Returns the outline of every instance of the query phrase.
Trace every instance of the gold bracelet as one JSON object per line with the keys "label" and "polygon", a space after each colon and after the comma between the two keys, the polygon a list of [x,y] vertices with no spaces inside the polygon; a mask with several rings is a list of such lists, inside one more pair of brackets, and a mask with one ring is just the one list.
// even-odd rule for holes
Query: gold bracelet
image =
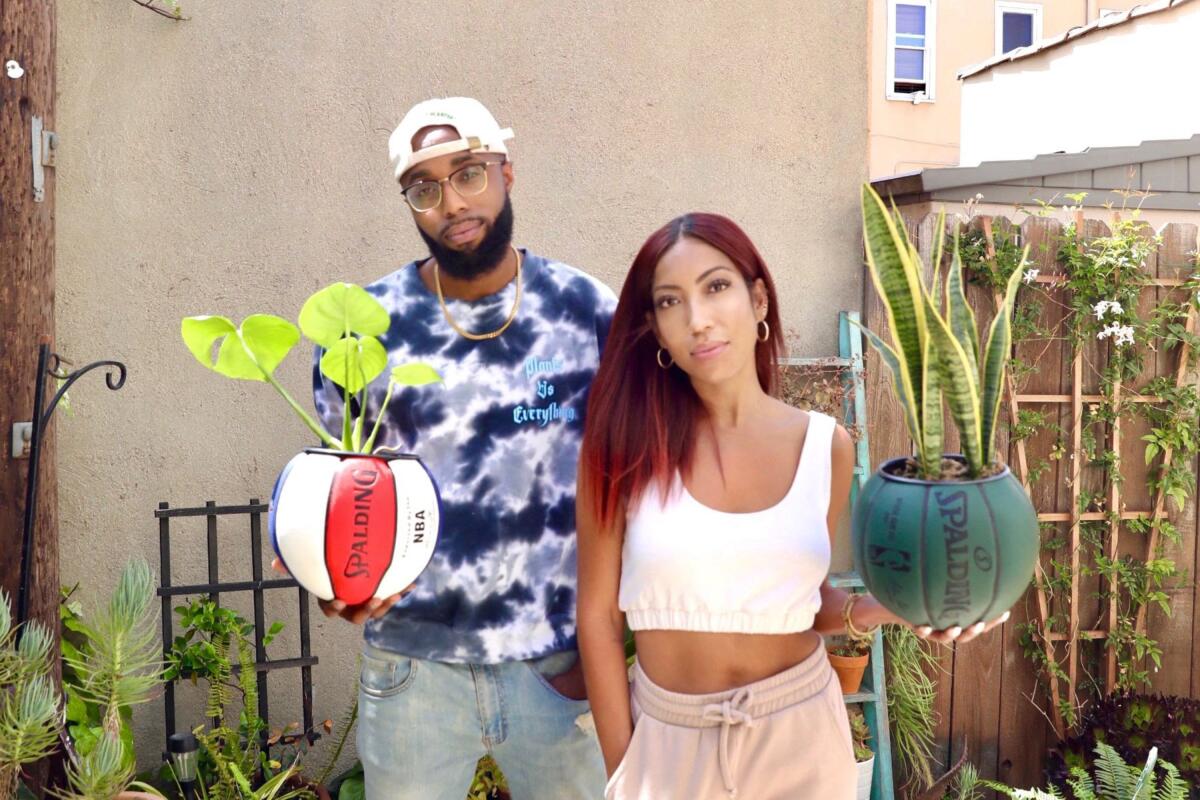
{"label": "gold bracelet", "polygon": [[863,630],[854,625],[852,615],[854,606],[864,595],[860,593],[850,592],[842,609],[842,615],[847,637],[854,642],[868,643],[873,641],[875,633],[879,628],[878,624],[867,630]]}

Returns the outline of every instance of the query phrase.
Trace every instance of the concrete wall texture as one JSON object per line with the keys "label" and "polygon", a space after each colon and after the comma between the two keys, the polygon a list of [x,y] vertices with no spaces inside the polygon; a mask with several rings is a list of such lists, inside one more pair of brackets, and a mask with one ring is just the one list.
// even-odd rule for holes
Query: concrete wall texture
{"label": "concrete wall texture", "polygon": [[[178,336],[180,318],[197,313],[296,315],[307,294],[336,280],[366,283],[425,253],[387,165],[387,135],[412,103],[433,95],[464,94],[480,98],[517,134],[512,146],[517,243],[591,271],[617,289],[636,249],[653,229],[679,213],[697,209],[723,212],[742,223],[774,269],[796,356],[836,353],[836,311],[861,305],[858,184],[866,178],[866,0],[834,4],[664,2],[404,2],[183,0],[184,22],[172,22],[126,1],[59,0],[58,41],[57,294],[58,350],[77,363],[113,357],[129,364],[129,382],[119,394],[86,380],[73,389],[74,415],[58,417],[63,582],[82,582],[81,600],[93,604],[108,592],[127,556],[142,555],[157,565],[156,503],[188,506],[268,497],[278,469],[312,438],[268,385],[230,382],[197,366]],[[313,607],[317,720],[338,717],[353,695],[360,631],[339,620],[328,621]],[[204,580],[203,520],[179,523],[173,582]],[[221,533],[222,578],[249,578],[247,528],[240,524]],[[135,713],[140,758],[153,764],[162,746],[162,709],[159,701]],[[269,650],[278,659],[298,652],[293,594],[268,600],[267,616],[290,625]],[[274,725],[299,718],[298,673],[271,676]],[[308,351],[300,347],[276,374],[303,404],[310,408]],[[181,725],[200,722],[196,693],[184,686]],[[249,615],[249,599],[226,602]]]}

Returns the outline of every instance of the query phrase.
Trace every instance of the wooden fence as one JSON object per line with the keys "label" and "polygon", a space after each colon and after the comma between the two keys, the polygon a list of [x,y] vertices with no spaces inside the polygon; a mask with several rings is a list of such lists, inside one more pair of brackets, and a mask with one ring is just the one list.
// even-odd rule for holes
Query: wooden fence
{"label": "wooden fence", "polygon": [[[944,766],[957,762],[965,749],[982,776],[1020,787],[1042,786],[1046,752],[1058,741],[1050,715],[1046,679],[1023,652],[1018,636],[1020,624],[1039,618],[1038,599],[1032,588],[1014,609],[1010,622],[964,647],[942,649],[938,697],[937,756]],[[1152,675],[1151,691],[1200,698],[1200,666],[1193,662],[1200,631],[1193,577],[1200,571],[1196,543],[1195,485],[1182,511],[1169,507],[1169,517],[1182,534],[1180,544],[1167,550],[1185,576],[1170,594],[1171,617],[1151,609],[1147,632],[1161,644],[1162,668]],[[1032,216],[1015,226],[1023,243],[1030,245],[1030,266],[1040,269],[1039,284],[1055,302],[1043,302],[1039,324],[1057,332],[1051,340],[1019,344],[1015,356],[1037,366],[1015,389],[1023,395],[1072,396],[1074,355],[1064,329],[1063,289],[1051,281],[1063,271],[1055,256],[1063,227],[1055,220]],[[886,370],[873,350],[867,353],[867,415],[872,466],[912,449]],[[1119,440],[1122,508],[1147,509],[1155,501],[1146,484],[1148,469],[1143,456],[1146,425],[1141,419],[1123,419]],[[1142,269],[1169,285],[1192,274],[1196,264],[1197,225],[1176,223],[1161,229],[1161,242]],[[1029,486],[1038,513],[1056,513],[1069,519],[1072,511],[1072,441],[1067,438],[1067,452]],[[1106,604],[1099,598],[1100,580],[1093,576],[1081,583],[1077,611],[1083,629],[1107,617]],[[937,215],[908,213],[901,207],[911,237],[928,265]],[[1081,670],[1105,680],[1103,639],[1078,642]],[[887,328],[883,307],[868,276],[864,296],[864,324],[883,335]],[[1178,348],[1160,348],[1147,354],[1145,376],[1174,375]],[[967,296],[983,327],[991,321],[994,305],[992,289],[972,283]],[[1067,431],[1072,430],[1073,405],[1047,402],[1040,404],[1022,403],[1021,408],[1037,408]],[[1030,459],[1045,459],[1059,437],[1045,430],[1024,441]],[[1082,468],[1078,489],[1098,490],[1105,485],[1103,470]],[[1122,532],[1119,548],[1144,558],[1145,538]],[[1167,298],[1178,301],[1179,289],[1169,286],[1146,289],[1144,305]],[[1000,429],[996,445],[1016,471],[1016,447],[1011,445],[1007,428]],[[1097,394],[1101,382],[1093,369],[1084,369],[1081,376],[1083,394]],[[1089,219],[1078,228],[1090,237],[1109,234],[1106,222]],[[1083,348],[1090,364],[1099,363],[1107,343],[1094,342]],[[948,421],[946,451],[957,451],[957,436]],[[1012,224],[998,217],[985,222],[998,230]],[[1069,536],[1056,557],[1071,559]],[[965,227],[980,228],[986,219],[974,218]],[[1056,526],[1064,536],[1069,524]]]}

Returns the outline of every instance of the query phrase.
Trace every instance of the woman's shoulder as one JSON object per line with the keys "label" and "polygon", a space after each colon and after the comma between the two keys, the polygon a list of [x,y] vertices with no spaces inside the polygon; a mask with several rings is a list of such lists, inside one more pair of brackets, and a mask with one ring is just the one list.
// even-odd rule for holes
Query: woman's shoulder
{"label": "woman's shoulder", "polygon": [[809,433],[818,429],[815,425],[832,429],[832,449],[836,454],[840,451],[849,452],[853,450],[853,440],[847,429],[834,417],[819,411],[801,409],[776,399],[777,409],[782,426],[788,431],[794,433],[796,437],[806,442]]}

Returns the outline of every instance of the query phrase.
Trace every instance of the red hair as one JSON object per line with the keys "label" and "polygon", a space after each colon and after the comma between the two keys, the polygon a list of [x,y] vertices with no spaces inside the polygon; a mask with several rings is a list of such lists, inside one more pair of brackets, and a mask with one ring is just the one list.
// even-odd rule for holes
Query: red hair
{"label": "red hair", "polygon": [[663,255],[682,238],[691,237],[723,252],[744,277],[748,291],[756,279],[764,281],[768,302],[766,320],[774,336],[756,345],[754,358],[760,386],[773,395],[778,384],[778,361],[782,354],[781,327],[774,283],[760,254],[747,235],[732,220],[716,214],[691,213],[676,218],[652,234],[638,252],[623,285],[602,358],[589,393],[581,457],[581,493],[588,497],[603,529],[610,527],[623,507],[655,480],[666,493],[676,469],[686,473],[691,464],[697,422],[704,411],[687,375],[679,368],[661,369],[655,360],[659,346],[646,314],[653,314],[652,285],[656,268]]}

